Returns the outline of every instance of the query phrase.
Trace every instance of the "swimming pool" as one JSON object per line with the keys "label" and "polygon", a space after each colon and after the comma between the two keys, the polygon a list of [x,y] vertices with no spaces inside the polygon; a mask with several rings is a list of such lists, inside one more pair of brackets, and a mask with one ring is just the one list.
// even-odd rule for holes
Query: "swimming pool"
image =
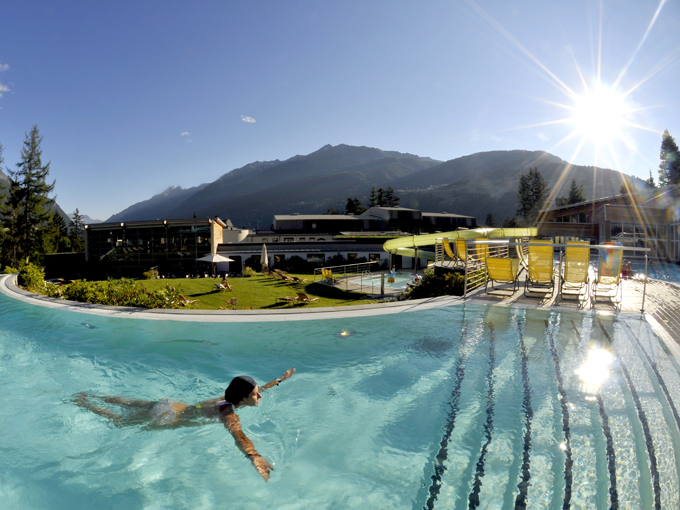
{"label": "swimming pool", "polygon": [[[680,371],[647,323],[638,317],[463,304],[393,315],[294,322],[214,323],[137,320],[96,316],[29,305],[0,294],[0,429],[0,499],[7,508],[109,508],[338,508],[565,508],[611,508],[678,508]],[[269,483],[264,483],[221,424],[159,431],[114,427],[105,419],[73,405],[68,396],[83,391],[156,400],[165,397],[192,403],[221,394],[230,378],[243,372],[263,383],[296,366],[295,376],[266,393],[260,406],[239,411],[243,428],[260,453],[276,466]],[[614,355],[599,392],[596,387],[606,368],[592,353],[602,346]]]}

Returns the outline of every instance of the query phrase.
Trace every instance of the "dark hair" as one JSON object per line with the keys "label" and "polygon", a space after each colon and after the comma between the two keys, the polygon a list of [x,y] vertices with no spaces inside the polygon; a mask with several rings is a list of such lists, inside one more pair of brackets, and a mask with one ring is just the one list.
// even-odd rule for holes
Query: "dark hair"
{"label": "dark hair", "polygon": [[225,401],[230,402],[235,405],[236,405],[249,395],[258,384],[251,378],[247,376],[236,376],[231,382],[225,392]]}

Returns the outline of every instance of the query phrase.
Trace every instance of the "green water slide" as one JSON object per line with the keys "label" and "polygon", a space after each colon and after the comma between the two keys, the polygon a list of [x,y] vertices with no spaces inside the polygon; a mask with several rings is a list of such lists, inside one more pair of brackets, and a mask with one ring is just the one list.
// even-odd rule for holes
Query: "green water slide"
{"label": "green water slide", "polygon": [[418,248],[422,246],[434,246],[437,242],[443,238],[447,238],[451,241],[457,239],[462,239],[473,240],[479,238],[512,238],[533,237],[537,236],[537,228],[478,228],[479,229],[453,231],[401,237],[387,241],[383,244],[383,249],[390,253],[410,257],[416,257],[420,258],[435,261],[435,253],[430,251],[425,251]]}

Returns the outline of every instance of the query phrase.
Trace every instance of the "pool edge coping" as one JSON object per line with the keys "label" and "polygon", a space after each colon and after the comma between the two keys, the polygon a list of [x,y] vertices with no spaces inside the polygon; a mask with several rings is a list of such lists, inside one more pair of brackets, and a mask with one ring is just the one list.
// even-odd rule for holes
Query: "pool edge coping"
{"label": "pool edge coping", "polygon": [[340,307],[328,307],[276,310],[198,310],[176,309],[152,309],[95,304],[63,300],[40,295],[19,288],[16,282],[16,274],[0,275],[0,292],[11,298],[34,305],[57,309],[103,316],[153,320],[164,320],[194,322],[278,322],[383,315],[442,307],[457,304],[464,304],[465,300],[458,296],[450,296],[364,305],[352,305]]}

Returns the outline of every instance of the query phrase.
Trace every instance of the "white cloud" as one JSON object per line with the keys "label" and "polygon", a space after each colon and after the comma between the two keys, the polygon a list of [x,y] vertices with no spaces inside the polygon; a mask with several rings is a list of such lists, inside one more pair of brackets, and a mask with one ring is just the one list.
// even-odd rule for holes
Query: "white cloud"
{"label": "white cloud", "polygon": [[3,93],[6,92],[10,91],[10,89],[6,86],[4,84],[0,83],[0,97],[2,97]]}
{"label": "white cloud", "polygon": [[8,64],[4,64],[0,63],[0,72],[5,71],[9,69],[9,65]]}
{"label": "white cloud", "polygon": [[191,136],[189,132],[184,132],[180,135],[183,136]]}
{"label": "white cloud", "polygon": [[191,143],[194,141],[191,139],[185,139],[185,142],[187,143]]}
{"label": "white cloud", "polygon": [[250,123],[254,123],[257,121],[253,118],[248,116],[243,116],[242,114],[241,119],[245,122]]}
{"label": "white cloud", "polygon": [[547,141],[548,140],[548,136],[543,132],[539,133],[538,133],[537,137],[541,140],[543,141]]}

